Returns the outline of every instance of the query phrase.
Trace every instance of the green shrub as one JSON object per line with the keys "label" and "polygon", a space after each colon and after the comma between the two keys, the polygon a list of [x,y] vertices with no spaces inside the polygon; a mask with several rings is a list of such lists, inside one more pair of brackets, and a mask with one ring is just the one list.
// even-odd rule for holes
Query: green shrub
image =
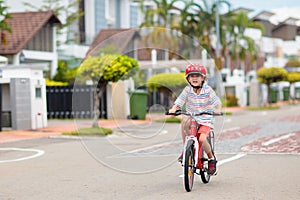
{"label": "green shrub", "polygon": [[229,107],[238,106],[238,98],[235,96],[231,94],[226,94],[226,106]]}
{"label": "green shrub", "polygon": [[154,75],[147,80],[147,86],[151,92],[156,90],[159,91],[165,91],[166,89],[169,90],[174,91],[183,89],[187,84],[184,73],[177,73],[175,74],[158,74]]}
{"label": "green shrub", "polygon": [[47,78],[46,81],[46,86],[66,86],[69,84],[66,82],[62,82],[51,80]]}
{"label": "green shrub", "polygon": [[299,61],[295,59],[290,59],[292,60],[288,60],[288,61],[285,65],[285,66],[290,67],[300,67],[300,61]]}

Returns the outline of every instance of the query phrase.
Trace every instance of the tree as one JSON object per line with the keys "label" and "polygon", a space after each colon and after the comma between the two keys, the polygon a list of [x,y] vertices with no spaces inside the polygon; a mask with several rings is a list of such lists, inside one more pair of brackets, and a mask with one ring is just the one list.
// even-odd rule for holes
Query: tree
{"label": "tree", "polygon": [[272,67],[270,68],[263,68],[265,67],[261,68],[257,71],[257,75],[258,81],[267,85],[267,89],[268,91],[267,95],[268,103],[271,103],[271,94],[270,96],[271,88],[271,84],[274,83],[286,80],[288,75],[288,73],[285,69],[281,68]]}
{"label": "tree", "polygon": [[[200,3],[192,1],[186,3],[184,8],[181,13],[181,31],[186,34],[190,35],[197,38],[201,46],[205,48],[211,57],[216,57],[215,45],[215,41],[216,31],[216,21],[217,3],[219,7],[223,7],[225,9],[230,10],[230,6],[231,6],[229,2],[225,0],[220,0],[212,3],[211,1],[202,0]],[[220,27],[226,26],[226,21],[229,15],[228,13],[227,15],[223,15],[220,19]],[[223,38],[225,37],[225,32],[220,29],[220,37]],[[221,42],[225,40],[221,40]]]}
{"label": "tree", "polygon": [[10,33],[12,32],[10,26],[6,21],[7,19],[11,18],[11,15],[8,13],[7,12],[8,7],[5,6],[3,0],[0,0],[0,44],[7,45],[7,37],[6,32]]}
{"label": "tree", "polygon": [[68,66],[67,62],[59,60],[58,62],[58,66],[57,71],[54,77],[53,78],[54,81],[62,82],[67,83],[70,85],[72,85],[74,83],[76,74],[77,72],[77,68],[71,69]]}
{"label": "tree", "polygon": [[[59,26],[57,30],[57,34],[60,35],[62,34],[62,30],[68,27],[68,28],[77,21],[80,17],[84,15],[84,12],[78,9],[81,0],[76,0],[66,6],[62,5],[61,4],[61,0],[42,0],[43,2],[43,6],[41,7],[37,7],[33,4],[29,3],[23,3],[25,7],[26,6],[29,7],[35,10],[44,11],[52,10],[58,17],[66,16],[65,22],[60,26]],[[80,35],[76,35],[78,36],[75,38],[68,38],[66,43],[71,42],[79,42],[79,39]],[[74,31],[73,34],[77,34],[78,31]]]}
{"label": "tree", "polygon": [[[179,30],[183,33],[189,35],[191,38],[197,38],[201,46],[206,49],[210,56],[210,57],[215,58],[216,63],[221,63],[221,56],[227,58],[230,54],[233,59],[244,61],[247,55],[251,55],[252,61],[256,60],[258,50],[254,40],[252,38],[245,35],[245,30],[248,28],[257,28],[263,32],[264,30],[262,25],[254,22],[250,19],[248,17],[246,13],[234,13],[231,9],[231,4],[227,0],[209,1],[205,0],[197,1],[192,0],[188,1],[179,1],[155,0],[151,1],[156,5],[156,9],[149,9],[145,11],[143,1],[140,1],[140,6],[145,12],[145,21],[140,25],[143,27],[157,26],[167,28]],[[216,42],[216,16],[219,12],[219,7],[223,12],[220,16],[220,31],[221,55],[217,55]],[[152,36],[161,42],[166,42],[170,43],[168,38],[164,40],[158,38],[156,33]],[[185,5],[182,8],[176,7],[178,2]],[[176,13],[173,11],[180,11],[180,16],[170,13]],[[192,39],[188,43],[193,43]],[[221,65],[216,66],[221,69]]]}
{"label": "tree", "polygon": [[[171,30],[179,30],[179,9],[174,5],[181,0],[154,0],[150,2],[156,7],[150,8],[146,6],[144,1],[140,1],[140,10],[144,13],[145,17],[144,22],[140,23],[140,27],[148,27],[148,33],[144,39],[145,46],[154,45],[160,51],[163,49],[169,49],[169,52],[175,52],[178,46],[177,41],[179,40],[174,39],[173,34]],[[165,51],[165,57],[169,59],[169,55],[167,51]]]}
{"label": "tree", "polygon": [[245,70],[244,62],[246,58],[247,54],[251,56],[252,61],[255,61],[257,57],[256,55],[258,50],[254,40],[250,37],[245,35],[245,33],[246,29],[250,28],[254,28],[259,29],[263,34],[264,30],[264,29],[262,25],[251,20],[249,18],[245,12],[240,12],[242,13],[235,14],[232,16],[227,27],[228,27],[229,38],[228,43],[226,46],[228,46],[230,53],[232,59],[242,61],[241,64],[241,68]]}
{"label": "tree", "polygon": [[287,67],[296,67],[294,68],[300,67],[300,61],[296,59],[292,59],[288,60],[288,62],[284,65]]}
{"label": "tree", "polygon": [[78,69],[78,77],[79,81],[92,80],[93,84],[97,86],[94,93],[94,114],[93,127],[98,127],[99,107],[99,101],[104,92],[109,81],[116,82],[121,79],[127,79],[130,71],[138,66],[138,62],[134,59],[127,56],[115,54],[108,54],[101,56],[96,56],[92,57],[90,56],[85,59]]}
{"label": "tree", "polygon": [[175,15],[172,14],[172,10],[179,10],[178,8],[173,5],[182,0],[152,0],[151,2],[155,3],[155,8],[147,9],[146,8],[144,2],[145,1],[140,1],[140,7],[141,11],[145,14],[145,18],[144,22],[139,26],[142,27],[147,27],[160,26],[172,29],[177,28],[179,27],[174,23]]}

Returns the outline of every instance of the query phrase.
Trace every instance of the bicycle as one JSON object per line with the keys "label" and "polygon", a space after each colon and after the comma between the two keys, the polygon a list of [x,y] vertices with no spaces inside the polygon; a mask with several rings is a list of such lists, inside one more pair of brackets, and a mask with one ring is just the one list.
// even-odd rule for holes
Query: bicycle
{"label": "bicycle", "polygon": [[[166,112],[166,115],[172,115],[177,116],[182,114],[190,117],[191,122],[190,125],[190,135],[186,136],[186,139],[184,147],[183,158],[182,165],[184,169],[184,185],[187,192],[190,192],[192,189],[194,181],[194,173],[200,175],[202,182],[205,184],[209,182],[212,175],[208,174],[208,158],[202,147],[199,143],[197,137],[197,132],[199,128],[199,125],[194,118],[195,116],[206,115],[220,116],[224,114],[222,113],[219,114],[206,112],[196,113],[189,113],[178,110],[174,113],[170,113]],[[214,131],[215,130],[211,129],[209,134],[207,140],[212,150],[213,155],[215,158],[214,151],[215,139],[214,135]]]}

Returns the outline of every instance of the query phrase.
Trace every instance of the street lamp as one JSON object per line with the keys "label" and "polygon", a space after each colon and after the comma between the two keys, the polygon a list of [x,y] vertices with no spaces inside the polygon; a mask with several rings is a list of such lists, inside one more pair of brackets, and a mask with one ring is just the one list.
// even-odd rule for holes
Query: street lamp
{"label": "street lamp", "polygon": [[222,63],[220,52],[220,45],[221,47],[220,40],[220,29],[219,12],[219,0],[215,0],[216,10],[216,22],[215,20],[216,32],[217,39],[216,46],[216,55],[215,60],[218,70],[217,68],[215,72],[216,82],[216,86],[217,90],[222,97],[225,95],[225,92],[223,88],[222,87],[222,81],[221,74],[219,70],[221,69]]}
{"label": "street lamp", "polygon": [[219,0],[215,0],[216,8],[216,23],[215,21],[216,31],[217,40],[216,47],[216,57],[219,58],[220,56],[220,28],[219,13]]}

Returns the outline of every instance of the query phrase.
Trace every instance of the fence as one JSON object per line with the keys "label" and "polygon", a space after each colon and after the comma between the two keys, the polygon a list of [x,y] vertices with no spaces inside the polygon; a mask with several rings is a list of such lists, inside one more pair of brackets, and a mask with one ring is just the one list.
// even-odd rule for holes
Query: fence
{"label": "fence", "polygon": [[[168,110],[173,105],[173,101],[170,96],[162,92],[157,92],[153,91],[155,92],[150,92],[148,98],[148,110],[150,107],[152,111],[156,111],[156,109],[160,109],[165,108],[163,109]],[[157,106],[158,105],[160,106]]]}
{"label": "fence", "polygon": [[[94,108],[94,90],[97,89],[92,86],[85,85],[79,86],[76,85],[76,87],[70,86],[49,86],[46,88],[47,98],[47,115],[48,119],[59,118],[63,119],[68,118],[93,118]],[[106,92],[104,92],[100,100],[99,105],[99,112],[100,110],[99,118],[107,118],[107,109]]]}

